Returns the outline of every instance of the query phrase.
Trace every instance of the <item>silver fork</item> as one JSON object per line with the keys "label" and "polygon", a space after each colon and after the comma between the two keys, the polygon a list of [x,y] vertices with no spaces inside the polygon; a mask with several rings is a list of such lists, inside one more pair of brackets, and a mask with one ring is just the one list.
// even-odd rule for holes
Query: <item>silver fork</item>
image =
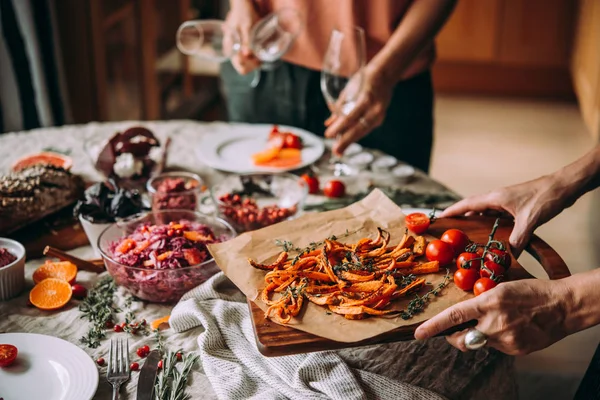
{"label": "silver fork", "polygon": [[107,369],[107,381],[112,385],[113,389],[112,399],[117,400],[119,397],[119,390],[122,384],[127,381],[130,377],[129,349],[127,337],[124,341],[122,338],[116,339],[111,339],[111,344],[109,352],[109,359]]}

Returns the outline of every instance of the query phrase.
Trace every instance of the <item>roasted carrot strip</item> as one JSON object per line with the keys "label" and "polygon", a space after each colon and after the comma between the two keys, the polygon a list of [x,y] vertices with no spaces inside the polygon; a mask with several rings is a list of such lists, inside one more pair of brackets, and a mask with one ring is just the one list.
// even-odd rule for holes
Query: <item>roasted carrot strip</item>
{"label": "roasted carrot strip", "polygon": [[415,242],[413,248],[413,253],[417,256],[421,256],[425,254],[426,243],[426,239],[422,236],[418,236],[415,240]]}
{"label": "roasted carrot strip", "polygon": [[274,263],[269,265],[261,264],[258,263],[253,260],[249,259],[248,260],[250,264],[251,265],[255,268],[265,270],[272,270],[279,267],[283,265],[287,259],[288,255],[288,253],[286,252],[282,252],[278,258]]}
{"label": "roasted carrot strip", "polygon": [[394,270],[394,271],[403,275],[409,275],[413,274],[416,275],[420,275],[434,273],[439,272],[440,267],[438,261],[430,262],[419,264],[413,267],[407,268],[398,269]]}
{"label": "roasted carrot strip", "polygon": [[342,279],[352,282],[364,282],[371,281],[375,278],[375,274],[363,275],[361,275],[353,273],[346,271],[342,271],[341,276]]}

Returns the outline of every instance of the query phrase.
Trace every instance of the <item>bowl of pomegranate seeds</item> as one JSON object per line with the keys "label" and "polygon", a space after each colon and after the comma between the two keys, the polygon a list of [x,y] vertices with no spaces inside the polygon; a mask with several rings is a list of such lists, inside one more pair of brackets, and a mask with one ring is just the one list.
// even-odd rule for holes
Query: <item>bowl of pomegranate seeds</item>
{"label": "bowl of pomegranate seeds", "polygon": [[221,217],[229,222],[239,233],[259,229],[286,220],[298,217],[301,213],[308,193],[308,188],[305,182],[295,175],[285,173],[283,174],[255,174],[233,175],[226,178],[211,187],[211,195]]}
{"label": "bowl of pomegranate seeds", "polygon": [[203,282],[220,270],[207,249],[207,245],[222,242],[235,237],[236,232],[226,221],[187,210],[165,210],[139,214],[124,221],[113,224],[103,231],[98,240],[98,246],[108,272],[118,285],[126,287],[134,296],[152,302],[166,303],[178,301],[182,295]]}
{"label": "bowl of pomegranate seeds", "polygon": [[147,191],[151,198],[152,210],[156,211],[172,209],[182,209],[195,211],[197,209],[200,197],[204,189],[203,180],[197,175],[192,173],[182,172],[172,172],[168,173],[164,173],[150,179],[147,184]]}

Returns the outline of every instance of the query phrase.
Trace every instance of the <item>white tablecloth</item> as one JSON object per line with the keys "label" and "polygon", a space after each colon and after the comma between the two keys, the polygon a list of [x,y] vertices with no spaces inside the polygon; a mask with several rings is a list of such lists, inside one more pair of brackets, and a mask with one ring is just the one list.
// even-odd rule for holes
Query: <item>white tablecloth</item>
{"label": "white tablecloth", "polygon": [[[452,348],[441,338],[421,342],[408,342],[346,350],[343,355],[359,368],[433,390],[450,398],[461,398],[460,392],[467,391],[469,398],[480,398],[482,388],[492,384],[494,389],[487,399],[515,398],[514,380],[509,375],[512,365],[511,359],[486,350],[463,354]],[[222,123],[201,123],[190,121],[148,122],[138,123],[126,122],[60,127],[0,135],[0,172],[7,171],[12,163],[20,157],[49,148],[70,151],[70,156],[74,159],[73,172],[82,175],[89,180],[100,180],[100,176],[94,169],[84,150],[83,144],[87,137],[108,137],[115,132],[141,123],[152,130],[162,141],[169,135],[173,139],[168,161],[169,167],[182,167],[197,172],[209,183],[220,175],[199,161],[195,150],[202,145],[203,135],[244,128],[242,124],[234,125]],[[82,347],[94,359],[107,354],[108,340],[98,349],[87,349],[77,341],[87,329],[87,324],[79,318],[80,314],[74,302],[58,312],[43,312],[27,305],[28,288],[20,297],[0,304],[0,332],[30,332],[52,335],[69,341]],[[185,352],[197,349],[197,339],[202,327],[177,334],[166,331],[167,345],[173,349],[182,348]],[[212,399],[217,396],[199,365],[193,375],[189,389],[192,398]],[[134,310],[139,317],[150,321],[170,313],[172,307],[134,302]],[[417,179],[407,187],[419,192],[440,193],[448,190],[420,173]],[[94,273],[80,272],[77,281],[90,288],[98,278]],[[133,399],[138,376],[135,372],[124,390],[124,399]],[[95,399],[110,399],[110,387],[102,378]],[[28,260],[26,268],[26,275],[31,288],[31,275],[42,260]],[[132,350],[146,343],[153,344],[153,338],[137,337],[131,342]],[[94,257],[88,246],[73,250],[73,254],[83,258]],[[356,191],[369,184],[369,174],[358,180]],[[119,290],[119,299],[123,302],[125,291]]]}

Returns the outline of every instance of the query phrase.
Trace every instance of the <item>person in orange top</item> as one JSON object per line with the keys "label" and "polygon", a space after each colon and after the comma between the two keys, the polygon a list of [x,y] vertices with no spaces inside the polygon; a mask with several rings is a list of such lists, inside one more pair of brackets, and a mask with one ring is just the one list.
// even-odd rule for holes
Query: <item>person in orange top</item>
{"label": "person in orange top", "polygon": [[[435,58],[434,38],[453,10],[457,0],[230,0],[230,10],[226,19],[227,27],[238,30],[242,43],[241,50],[222,66],[221,74],[230,120],[238,122],[267,123],[296,126],[330,138],[338,138],[332,150],[341,155],[350,143],[358,141],[365,146],[381,150],[428,172],[433,138],[433,95],[430,68]],[[354,26],[362,27],[365,32],[367,52],[364,87],[354,109],[347,115],[333,117],[320,91],[320,71],[333,28],[347,30]],[[262,71],[259,85],[253,88],[250,84],[254,74],[248,74],[261,65],[250,50],[248,42],[251,28],[262,16],[285,7],[299,11],[305,27],[290,49],[283,57],[283,63],[271,71]]]}

